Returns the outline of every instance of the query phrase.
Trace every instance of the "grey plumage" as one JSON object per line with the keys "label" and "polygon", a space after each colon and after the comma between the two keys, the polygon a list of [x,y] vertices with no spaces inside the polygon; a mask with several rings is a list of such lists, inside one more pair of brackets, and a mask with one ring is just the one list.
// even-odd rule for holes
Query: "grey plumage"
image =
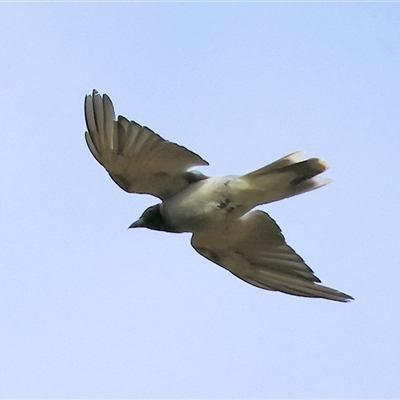
{"label": "grey plumage", "polygon": [[251,173],[240,176],[209,177],[197,171],[189,170],[193,167],[209,165],[207,161],[184,147],[165,140],[151,130],[121,116],[116,118],[112,103],[107,95],[101,96],[95,90],[85,98],[85,114],[87,129],[85,136],[87,144],[93,155],[122,189],[132,193],[147,193],[160,198],[162,202],[147,209],[130,227],[146,227],[151,229],[175,233],[192,232],[191,244],[197,252],[248,283],[261,288],[306,297],[324,298],[345,303],[353,298],[345,293],[320,285],[320,281],[299,255],[287,245],[279,227],[267,213],[259,210],[251,211],[254,207],[300,194],[328,184],[331,180],[316,177],[329,168],[325,162],[316,158],[305,160],[303,152],[295,152]]}

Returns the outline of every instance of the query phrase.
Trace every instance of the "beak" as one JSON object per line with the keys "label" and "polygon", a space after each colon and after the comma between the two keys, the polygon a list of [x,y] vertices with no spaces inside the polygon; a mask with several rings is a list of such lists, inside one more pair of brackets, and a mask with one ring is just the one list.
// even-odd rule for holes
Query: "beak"
{"label": "beak", "polygon": [[132,223],[128,228],[128,229],[132,228],[141,227],[145,226],[143,224],[143,219],[138,219],[138,220]]}

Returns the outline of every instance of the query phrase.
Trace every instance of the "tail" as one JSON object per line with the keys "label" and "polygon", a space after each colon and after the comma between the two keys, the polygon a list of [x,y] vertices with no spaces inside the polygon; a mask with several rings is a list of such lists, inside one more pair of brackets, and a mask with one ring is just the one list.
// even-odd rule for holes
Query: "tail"
{"label": "tail", "polygon": [[326,185],[330,183],[332,179],[326,178],[313,178],[329,168],[328,164],[321,159],[315,158],[304,160],[305,156],[304,151],[298,151],[284,157],[262,168],[245,175],[239,177],[230,182],[229,185],[235,192],[239,203],[254,206],[276,201],[310,191]]}

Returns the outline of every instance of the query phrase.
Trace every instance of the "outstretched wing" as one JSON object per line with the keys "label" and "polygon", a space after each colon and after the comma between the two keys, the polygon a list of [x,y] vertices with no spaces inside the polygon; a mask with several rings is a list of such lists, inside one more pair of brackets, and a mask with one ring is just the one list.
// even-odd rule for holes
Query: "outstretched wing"
{"label": "outstretched wing", "polygon": [[87,144],[94,157],[107,170],[111,177],[120,187],[128,192],[150,194],[164,199],[173,195],[181,190],[194,180],[204,179],[205,175],[187,172],[192,166],[208,165],[207,161],[184,147],[165,140],[151,130],[121,116],[116,119],[112,102],[107,95],[101,96],[94,90],[92,94],[85,97],[85,114],[87,129],[85,136]]}
{"label": "outstretched wing", "polygon": [[331,288],[320,285],[320,281],[302,259],[292,248],[287,245],[279,227],[267,213],[258,210],[249,213],[232,223],[228,230],[214,235],[210,232],[198,234],[193,234],[191,243],[195,250],[208,259],[221,266],[248,283],[264,289],[282,292],[297,296],[323,298],[343,302],[353,299],[351,296]]}

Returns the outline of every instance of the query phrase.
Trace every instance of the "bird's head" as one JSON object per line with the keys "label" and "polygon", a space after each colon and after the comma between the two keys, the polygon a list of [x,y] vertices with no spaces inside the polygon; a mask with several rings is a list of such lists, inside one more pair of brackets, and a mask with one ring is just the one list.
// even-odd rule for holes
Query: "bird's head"
{"label": "bird's head", "polygon": [[130,228],[143,227],[154,230],[170,232],[174,232],[177,233],[178,231],[174,229],[171,225],[167,223],[163,217],[161,210],[161,204],[157,204],[149,207],[144,211],[140,218],[129,226],[128,229]]}

